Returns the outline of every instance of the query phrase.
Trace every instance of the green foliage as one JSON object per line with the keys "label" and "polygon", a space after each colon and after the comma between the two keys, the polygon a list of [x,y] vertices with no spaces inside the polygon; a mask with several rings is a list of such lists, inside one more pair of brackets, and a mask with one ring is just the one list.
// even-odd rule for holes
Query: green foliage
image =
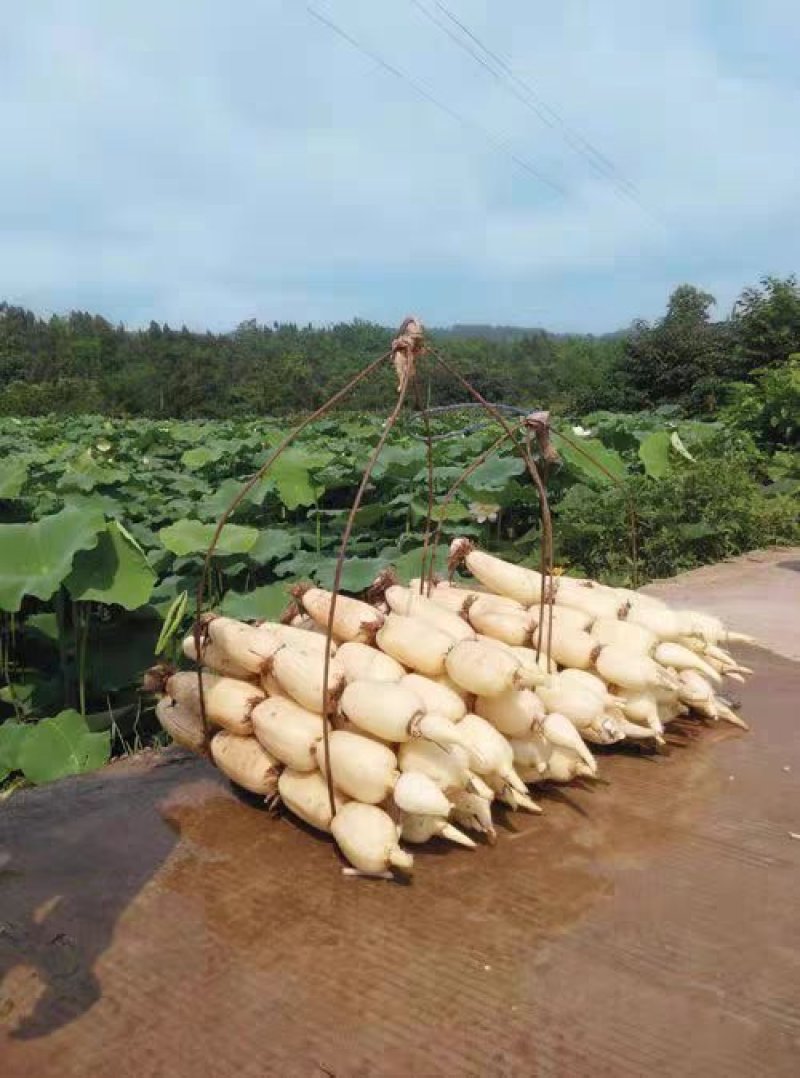
{"label": "green foliage", "polygon": [[20,495],[28,478],[29,464],[23,457],[8,459],[0,463],[0,500],[16,500]]}
{"label": "green foliage", "polygon": [[11,381],[5,385],[0,393],[0,416],[33,416],[47,414],[72,415],[84,410],[99,411],[105,406],[99,385],[80,379],[57,378],[37,383],[20,380]]}
{"label": "green foliage", "polygon": [[785,366],[764,370],[757,375],[754,384],[736,383],[729,387],[731,402],[723,409],[722,418],[734,426],[749,431],[762,445],[774,448],[782,446],[797,447],[800,442],[800,354],[792,354]]}
{"label": "green foliage", "polygon": [[112,487],[127,481],[130,477],[128,470],[111,467],[106,460],[96,460],[92,449],[90,448],[70,460],[60,477],[57,486],[59,490],[70,491],[91,492],[97,487]]}
{"label": "green foliage", "polygon": [[53,717],[25,727],[25,733],[16,749],[16,765],[27,780],[35,784],[42,784],[64,776],[95,770],[107,762],[110,755],[110,735],[106,732],[92,732],[83,716],[72,710],[66,710]]}
{"label": "green foliage", "polygon": [[0,725],[0,782],[14,772],[20,770],[19,758],[22,744],[31,727],[22,722],[10,720]]}
{"label": "green foliage", "polygon": [[[402,582],[407,583],[412,579],[420,577],[422,572],[424,547],[420,546],[407,551],[402,555],[393,559],[393,566]],[[447,567],[447,550],[439,546],[436,552],[434,564],[434,571],[439,574],[445,574]],[[430,566],[430,551],[427,552],[426,568]]]}
{"label": "green foliage", "polygon": [[[346,559],[342,570],[340,586],[343,591],[356,593],[365,590],[374,580],[379,573],[389,565],[388,559],[383,557],[365,558],[351,557]],[[323,587],[329,589],[333,587],[335,575],[335,559],[328,559],[315,573],[315,580]]]}
{"label": "green foliage", "polygon": [[299,539],[290,531],[285,529],[267,528],[258,532],[258,536],[255,542],[247,552],[249,560],[259,566],[269,565],[285,558],[299,547]]}
{"label": "green foliage", "polygon": [[556,439],[559,454],[572,470],[578,473],[583,481],[596,485],[603,486],[611,484],[626,477],[628,473],[626,465],[621,455],[613,449],[606,447],[598,438],[576,438],[570,434],[571,444],[561,439]]}
{"label": "green foliage", "polygon": [[[129,416],[212,418],[307,412],[327,399],[370,360],[388,349],[394,330],[362,321],[319,328],[289,324],[262,325],[251,319],[229,334],[194,333],[152,323],[146,331],[129,331],[82,312],[42,319],[25,309],[0,303],[0,416],[67,415],[90,412]],[[764,277],[757,287],[744,289],[728,321],[711,321],[712,296],[690,285],[680,285],[670,297],[665,315],[652,324],[636,321],[630,331],[602,336],[552,334],[539,329],[477,326],[430,331],[433,342],[443,346],[451,363],[488,399],[575,415],[599,409],[617,411],[674,401],[695,414],[711,414],[719,404],[726,381],[749,380],[757,369],[783,364],[790,353],[800,350],[800,288],[795,278]],[[421,372],[424,396],[430,404],[452,404],[463,399],[462,389],[441,368],[424,362]],[[386,411],[394,399],[394,382],[388,365],[359,389],[359,406]],[[212,471],[223,449],[207,445],[200,430],[197,439],[184,447],[182,467]],[[298,506],[314,501],[310,487],[301,485]],[[92,478],[79,475],[71,481],[90,484]]]}
{"label": "green foliage", "polygon": [[154,648],[154,655],[159,656],[166,655],[179,632],[188,608],[188,592],[184,590],[178,593],[166,609],[160,633]]}
{"label": "green foliage", "polygon": [[671,436],[667,429],[655,431],[642,440],[638,450],[639,456],[643,463],[647,474],[653,478],[659,479],[667,475],[670,469],[670,458]]}
{"label": "green foliage", "polygon": [[[201,336],[153,325],[144,333],[128,333],[85,315],[41,322],[28,312],[0,306],[0,651],[4,681],[0,689],[0,778],[19,773],[34,782],[100,765],[120,736],[117,722],[140,722],[140,678],[157,652],[173,662],[195,616],[195,595],[216,522],[287,434],[290,420],[247,418],[254,411],[308,411],[388,344],[389,331],[364,323],[315,329],[247,323],[230,336]],[[765,544],[797,541],[799,361],[778,356],[791,335],[795,286],[778,282],[747,296],[736,318],[721,327],[709,322],[709,297],[688,287],[676,291],[665,318],[626,337],[557,337],[537,331],[447,335],[448,358],[488,397],[522,406],[551,405],[561,461],[547,475],[559,559],[566,567],[613,581],[630,583],[632,568],[627,532],[631,498],[637,505],[641,581]],[[290,585],[301,578],[332,586],[344,524],[367,461],[381,436],[387,407],[396,397],[389,365],[356,399],[376,413],[338,411],[308,428],[240,501],[222,533],[205,587],[206,606],[243,619],[278,618],[288,601]],[[458,533],[527,565],[538,559],[540,512],[537,496],[518,453],[505,444],[450,495],[452,487],[497,438],[497,428],[474,411],[455,410],[433,418],[432,498],[439,535],[435,571],[445,572],[448,543]],[[341,580],[343,591],[358,595],[390,564],[404,581],[420,574],[429,471],[421,420],[406,412],[393,431],[356,515]],[[441,370],[421,364],[423,391],[432,403],[462,403],[464,394]],[[138,418],[73,414],[85,403]],[[706,410],[726,392],[729,400],[720,418],[705,418]],[[724,388],[744,352],[743,383]],[[563,414],[582,415],[577,434]],[[14,400],[19,414],[1,418]]]}
{"label": "green foliage", "polygon": [[798,499],[783,494],[767,498],[757,476],[765,463],[749,441],[722,435],[707,445],[694,464],[673,456],[667,472],[659,480],[648,476],[631,479],[624,493],[611,487],[599,492],[582,486],[571,487],[559,504],[556,532],[559,557],[570,569],[619,582],[630,582],[632,570],[628,500],[632,497],[636,508],[640,580],[669,575],[758,547],[798,541]]}
{"label": "green foliage", "polygon": [[188,469],[200,469],[210,463],[216,463],[222,456],[224,452],[223,447],[218,445],[213,447],[201,446],[191,449],[187,449],[181,456],[181,464]]}
{"label": "green foliage", "polygon": [[109,605],[117,604],[131,611],[146,605],[150,598],[157,575],[150,566],[142,549],[122,525],[112,520],[99,535],[97,544],[92,549],[78,552],[71,572],[65,581],[65,586],[74,600],[92,601]]}
{"label": "green foliage", "polygon": [[310,460],[308,450],[304,452],[295,448],[290,448],[279,457],[271,468],[263,487],[265,491],[274,490],[285,507],[290,510],[313,505],[324,491],[324,486],[312,483],[310,469],[312,465],[317,468],[323,467],[331,458],[330,454],[317,450]]}
{"label": "green foliage", "polygon": [[733,369],[728,373],[731,378],[748,378],[762,368],[778,366],[786,361],[790,354],[800,351],[800,285],[794,275],[785,279],[766,277],[761,280],[759,286],[745,289],[735,306],[733,321],[736,344]]}
{"label": "green foliage", "polygon": [[509,480],[513,477],[521,475],[525,470],[525,464],[521,457],[495,457],[490,458],[477,467],[467,481],[466,486],[470,494],[476,497],[498,493],[506,489]]}
{"label": "green foliage", "polygon": [[666,315],[653,325],[638,321],[627,341],[622,367],[629,383],[643,403],[676,402],[690,405],[692,411],[710,413],[715,410],[723,381],[726,376],[726,358],[729,347],[729,335],[726,325],[711,322],[710,311],[715,302],[713,296],[687,285],[682,285],[671,294]]}
{"label": "green foliage", "polygon": [[[127,331],[98,318],[74,312],[67,316],[39,319],[30,311],[0,303],[0,416],[60,415],[91,412],[130,416],[221,417],[306,412],[322,403],[370,360],[387,350],[395,330],[357,320],[320,329],[290,324],[261,325],[252,319],[228,334],[191,333],[152,323],[147,331]],[[489,399],[533,406],[556,400],[573,409],[620,406],[619,383],[614,372],[620,345],[618,337],[561,336],[538,330],[500,330],[480,326],[432,332],[433,340],[444,343],[450,361]],[[359,406],[385,411],[394,401],[394,379],[388,366],[360,388]],[[429,365],[423,372],[424,393],[431,404],[448,404],[462,400],[462,392],[442,370]],[[217,461],[214,448],[201,444],[185,448],[183,463],[187,468],[204,470]],[[307,488],[299,503],[305,506],[313,501]]]}
{"label": "green foliage", "polygon": [[287,585],[274,583],[261,586],[243,594],[235,591],[227,592],[220,605],[220,613],[241,620],[278,620],[290,600]]}
{"label": "green foliage", "polygon": [[0,524],[0,609],[11,612],[19,611],[24,596],[28,595],[43,600],[50,599],[69,574],[77,552],[97,546],[99,533],[105,528],[105,520],[100,512],[67,506],[57,513],[26,524]]}
{"label": "green foliage", "polygon": [[[176,555],[204,554],[210,546],[216,529],[215,525],[202,523],[196,520],[182,519],[173,524],[160,530],[159,537],[164,547]],[[215,550],[217,555],[236,554],[244,554],[253,548],[258,538],[257,529],[226,523],[219,536]]]}

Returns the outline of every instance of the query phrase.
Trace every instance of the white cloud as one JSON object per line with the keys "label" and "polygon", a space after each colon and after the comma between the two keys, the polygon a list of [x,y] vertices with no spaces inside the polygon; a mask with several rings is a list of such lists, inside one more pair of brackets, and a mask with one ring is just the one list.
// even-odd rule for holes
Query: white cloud
{"label": "white cloud", "polygon": [[0,44],[0,109],[5,153],[0,178],[0,295],[48,311],[76,305],[139,324],[152,318],[220,328],[247,317],[329,320],[360,315],[390,322],[413,307],[430,321],[533,321],[559,328],[603,330],[660,311],[671,286],[688,279],[716,293],[724,305],[763,272],[789,272],[800,243],[794,188],[800,157],[795,131],[800,96],[787,40],[800,34],[800,9],[790,0],[729,6],[685,0],[548,5],[449,0],[449,8],[536,87],[541,109],[554,108],[619,167],[659,222],[623,197],[569,144],[551,114],[548,127],[407,2],[367,5],[351,0],[312,0],[319,10],[565,189],[563,198],[542,185],[479,133],[447,116],[308,15],[304,4],[243,2],[223,10],[209,2],[78,3],[26,6],[16,22],[14,46]]}

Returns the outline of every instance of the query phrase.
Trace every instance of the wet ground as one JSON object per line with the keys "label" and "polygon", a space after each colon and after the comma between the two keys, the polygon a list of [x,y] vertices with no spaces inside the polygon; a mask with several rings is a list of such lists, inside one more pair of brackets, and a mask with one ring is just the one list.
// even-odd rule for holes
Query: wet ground
{"label": "wet ground", "polygon": [[795,1075],[800,1057],[800,838],[800,665],[763,650],[739,652],[757,672],[739,695],[752,733],[729,727],[691,728],[673,737],[668,754],[608,753],[601,758],[601,783],[543,793],[544,817],[507,816],[497,846],[471,851],[434,845],[419,851],[414,881],[405,886],[342,878],[331,842],[242,798],[206,763],[174,750],[115,765],[101,773],[16,795],[3,807],[0,822],[0,1064],[2,1076],[112,1076],[428,1075]]}

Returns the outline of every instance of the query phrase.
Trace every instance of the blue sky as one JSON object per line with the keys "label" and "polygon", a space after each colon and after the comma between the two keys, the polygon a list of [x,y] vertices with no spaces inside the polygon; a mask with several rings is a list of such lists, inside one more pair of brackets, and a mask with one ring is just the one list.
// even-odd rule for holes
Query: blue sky
{"label": "blue sky", "polygon": [[[396,325],[411,310],[430,324],[490,322],[601,332],[662,313],[670,289],[687,280],[714,293],[724,314],[741,288],[765,274],[800,271],[800,4],[795,0],[546,0],[446,0],[446,6],[522,79],[552,122],[546,123],[424,16],[423,7],[456,32],[434,0],[309,0],[312,6],[415,81],[469,124],[442,112],[313,18],[302,0],[241,0],[225,5],[197,0],[31,0],[23,5],[0,0],[6,34],[0,42],[0,296],[45,313],[80,307],[135,326],[155,320],[224,330],[247,318],[321,323],[361,317]],[[622,182],[634,186],[644,210],[590,164],[582,137],[614,164]]]}

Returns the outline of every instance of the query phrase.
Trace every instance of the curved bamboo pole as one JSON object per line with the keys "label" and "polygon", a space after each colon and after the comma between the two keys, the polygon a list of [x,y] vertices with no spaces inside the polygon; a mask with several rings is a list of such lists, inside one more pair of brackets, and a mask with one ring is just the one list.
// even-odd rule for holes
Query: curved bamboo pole
{"label": "curved bamboo pole", "polygon": [[256,472],[242,487],[220,517],[206,553],[196,594],[196,606],[193,632],[196,655],[200,710],[206,750],[210,739],[210,727],[207,716],[202,671],[202,655],[205,648],[204,631],[201,620],[211,566],[211,561],[223,529],[233,513],[247,495],[265,475],[269,469],[294,440],[309,426],[323,416],[390,357],[391,352],[386,352],[353,377],[333,396],[290,431]]}
{"label": "curved bamboo pole", "polygon": [[[420,594],[424,591],[425,568],[429,543],[433,512],[434,489],[433,468],[433,441],[429,416],[423,409],[420,389],[416,366],[413,373],[413,383],[416,408],[423,419],[424,429],[424,437],[426,444],[427,478],[427,511],[423,538],[422,569],[420,576]],[[433,571],[433,560],[431,566],[431,574]]]}
{"label": "curved bamboo pole", "polygon": [[347,518],[339,550],[331,593],[331,599],[326,630],[326,645],[323,670],[323,738],[327,784],[331,813],[335,815],[335,801],[332,775],[329,756],[329,747],[330,703],[328,681],[336,604],[339,595],[344,562],[354,521],[368,483],[381,452],[391,431],[395,424],[405,401],[409,383],[412,376],[412,367],[403,374],[397,400],[365,469],[354,500]]}
{"label": "curved bamboo pole", "polygon": [[[451,501],[460,487],[494,452],[504,442],[508,439],[508,435],[504,432],[466,468],[445,494],[439,506],[440,510],[444,510]],[[425,581],[425,562],[424,555],[421,576],[421,589],[424,584],[424,593],[429,595],[432,588],[436,554],[441,537],[442,527],[444,522],[441,518],[437,524],[430,547],[430,566]]]}
{"label": "curved bamboo pole", "polygon": [[608,478],[623,492],[628,512],[630,531],[632,566],[632,581],[634,589],[638,588],[638,539],[637,518],[635,501],[623,482],[598,461],[586,450],[563,432],[552,429],[552,433],[563,440]]}
{"label": "curved bamboo pole", "polygon": [[[539,495],[542,526],[542,546],[540,564],[542,580],[542,589],[540,603],[540,625],[544,619],[544,606],[546,599],[552,604],[552,569],[553,547],[552,519],[546,489],[527,445],[520,446],[511,427],[495,406],[491,404],[451,365],[445,361],[439,352],[429,346],[427,350],[498,423],[520,453]],[[547,655],[548,670],[551,664],[550,642],[548,636]],[[540,653],[537,646],[537,658]]]}

